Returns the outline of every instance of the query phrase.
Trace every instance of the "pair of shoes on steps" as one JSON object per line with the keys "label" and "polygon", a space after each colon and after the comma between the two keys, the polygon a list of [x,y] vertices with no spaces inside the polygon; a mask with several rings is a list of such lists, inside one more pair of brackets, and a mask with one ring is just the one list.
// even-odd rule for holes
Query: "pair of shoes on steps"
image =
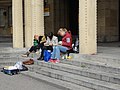
{"label": "pair of shoes on steps", "polygon": [[32,59],[31,59],[24,61],[23,64],[26,65],[30,65],[34,64],[34,60]]}
{"label": "pair of shoes on steps", "polygon": [[60,63],[60,60],[58,59],[50,59],[49,62],[54,63]]}

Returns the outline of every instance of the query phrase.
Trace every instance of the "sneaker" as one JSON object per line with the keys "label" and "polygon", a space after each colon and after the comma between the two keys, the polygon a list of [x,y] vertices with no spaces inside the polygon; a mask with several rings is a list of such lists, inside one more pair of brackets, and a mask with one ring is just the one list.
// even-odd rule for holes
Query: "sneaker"
{"label": "sneaker", "polygon": [[37,51],[36,54],[40,54],[40,51]]}
{"label": "sneaker", "polygon": [[54,60],[54,63],[60,63],[60,60],[56,59],[58,60]]}
{"label": "sneaker", "polygon": [[26,52],[26,53],[21,56],[23,57],[28,57],[30,53],[28,52]]}
{"label": "sneaker", "polygon": [[38,58],[36,59],[42,61],[44,60],[42,57],[40,57]]}
{"label": "sneaker", "polygon": [[50,59],[49,62],[54,63],[54,60],[52,59]]}

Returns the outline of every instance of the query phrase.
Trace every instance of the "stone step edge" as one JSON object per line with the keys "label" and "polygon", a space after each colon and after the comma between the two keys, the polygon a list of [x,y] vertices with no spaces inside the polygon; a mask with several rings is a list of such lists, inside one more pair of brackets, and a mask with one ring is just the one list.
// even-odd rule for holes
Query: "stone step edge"
{"label": "stone step edge", "polygon": [[[100,61],[100,59],[103,60],[107,59],[110,60],[112,59],[116,60],[120,60],[120,58],[116,57],[110,57],[109,55],[111,54],[103,54],[102,56],[98,54],[99,55],[92,55],[80,54],[73,54],[73,56],[77,56],[79,58],[91,58],[98,59],[98,57]],[[108,56],[104,56],[104,55],[108,55]]]}
{"label": "stone step edge", "polygon": [[[36,65],[44,67],[51,68],[57,70],[68,72],[74,74],[80,75],[91,78],[100,80],[109,82],[117,84],[119,84],[120,80],[120,75],[116,74],[118,75],[115,74],[102,72],[89,69],[88,67],[87,71],[84,67],[79,67],[66,64],[61,63],[57,64],[50,63],[38,62],[34,64],[36,64]],[[114,80],[119,79],[116,81]]]}
{"label": "stone step edge", "polygon": [[[81,61],[67,60],[62,60],[61,63],[68,64],[76,66],[87,66],[89,68],[93,69],[100,70],[100,67],[103,71],[107,71],[102,69],[104,68],[105,69],[111,69],[110,72],[112,73],[117,73],[115,74],[120,73],[120,67],[118,67],[111,65],[107,66],[109,65],[104,65],[96,63],[92,62],[94,63],[91,62]],[[107,72],[109,72],[108,70]],[[96,67],[96,68],[95,69],[95,67]],[[111,71],[112,71],[113,72],[111,72]]]}
{"label": "stone step edge", "polygon": [[66,59],[61,61],[68,61],[72,62],[76,63],[74,62],[78,63],[83,62],[93,64],[106,66],[110,67],[113,66],[115,68],[119,68],[120,66],[120,64],[108,64],[104,62],[100,62],[96,60],[97,61],[92,60],[84,59],[79,58],[77,59],[72,58],[74,59]]}
{"label": "stone step edge", "polygon": [[[113,63],[116,64],[120,64],[120,58],[116,57],[118,58],[108,56],[104,56],[90,55],[79,55],[78,58],[86,60],[86,59],[99,62],[105,63],[108,64],[106,63],[113,64]],[[76,56],[75,54],[74,57]]]}
{"label": "stone step edge", "polygon": [[48,77],[44,75],[38,74],[34,72],[26,71],[28,72],[21,72],[21,74],[32,78],[37,80],[41,80],[39,81],[43,80],[42,81],[50,83],[55,86],[62,87],[63,89],[64,90],[91,90],[93,89],[88,89],[88,88],[77,85],[72,83],[59,80],[49,77]]}
{"label": "stone step edge", "polygon": [[50,77],[61,80],[73,83],[78,85],[82,85],[81,86],[93,89],[96,89],[105,90],[103,89],[108,90],[116,90],[120,89],[120,86],[116,84],[105,82],[89,78],[85,77],[72,74],[61,71],[54,70],[50,69],[42,68],[43,69],[38,68],[37,70],[32,68],[31,70],[29,69],[31,71],[33,71],[40,74],[45,75],[49,77]]}

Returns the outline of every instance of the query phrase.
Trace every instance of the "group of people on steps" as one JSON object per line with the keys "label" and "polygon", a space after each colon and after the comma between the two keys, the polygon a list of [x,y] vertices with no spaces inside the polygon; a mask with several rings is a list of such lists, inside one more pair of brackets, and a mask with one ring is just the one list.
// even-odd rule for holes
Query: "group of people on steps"
{"label": "group of people on steps", "polygon": [[46,34],[43,36],[34,35],[34,44],[26,53],[21,56],[26,57],[28,57],[31,52],[36,52],[36,51],[41,49],[41,53],[39,58],[36,59],[38,60],[43,60],[44,58],[43,59],[44,54],[44,50],[50,50],[52,53],[50,60],[51,61],[61,62],[60,61],[60,53],[63,52],[67,52],[67,50],[71,50],[72,48],[72,36],[70,31],[69,31],[65,28],[60,28],[58,31],[58,37],[56,36],[51,32],[47,35]]}

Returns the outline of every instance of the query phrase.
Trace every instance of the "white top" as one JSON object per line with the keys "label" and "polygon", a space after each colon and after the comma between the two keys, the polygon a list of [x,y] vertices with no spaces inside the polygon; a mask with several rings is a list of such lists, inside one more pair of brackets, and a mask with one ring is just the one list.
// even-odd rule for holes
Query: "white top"
{"label": "white top", "polygon": [[47,40],[45,44],[47,45],[52,44],[54,45],[52,46],[58,45],[58,38],[55,36],[54,35],[51,41],[49,37],[47,37]]}

